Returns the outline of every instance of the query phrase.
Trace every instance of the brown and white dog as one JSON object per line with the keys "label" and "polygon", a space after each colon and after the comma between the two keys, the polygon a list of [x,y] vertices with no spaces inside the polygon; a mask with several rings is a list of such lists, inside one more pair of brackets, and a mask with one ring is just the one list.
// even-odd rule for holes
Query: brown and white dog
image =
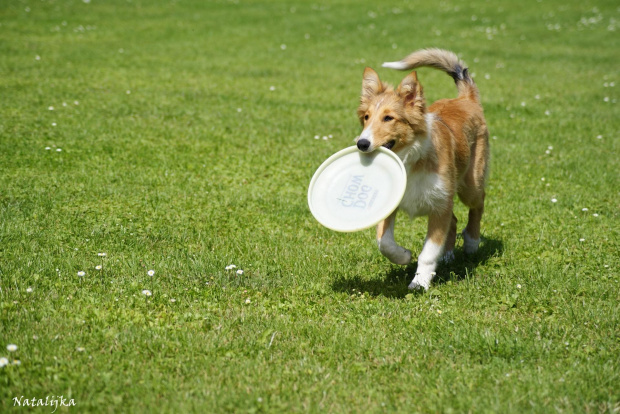
{"label": "brown and white dog", "polygon": [[[397,62],[384,63],[383,67],[404,70],[427,66],[442,70],[452,76],[458,90],[458,98],[439,100],[426,109],[423,90],[415,71],[407,75],[396,89],[381,81],[377,73],[372,68],[366,68],[363,75],[361,102],[357,112],[364,130],[356,140],[359,151],[371,152],[381,145],[398,154],[407,169],[407,188],[399,207],[413,217],[428,216],[428,229],[424,245],[419,256],[415,276],[409,286],[410,289],[428,289],[435,274],[437,263],[442,259],[448,261],[453,260],[456,237],[457,219],[453,213],[453,201],[455,194],[469,209],[468,223],[462,233],[465,253],[470,254],[477,251],[480,240],[480,223],[483,212],[489,153],[488,132],[478,90],[465,65],[454,53],[439,49],[422,49]],[[377,241],[380,252],[395,264],[407,265],[412,259],[411,251],[398,245],[393,237],[396,211],[377,226]]]}

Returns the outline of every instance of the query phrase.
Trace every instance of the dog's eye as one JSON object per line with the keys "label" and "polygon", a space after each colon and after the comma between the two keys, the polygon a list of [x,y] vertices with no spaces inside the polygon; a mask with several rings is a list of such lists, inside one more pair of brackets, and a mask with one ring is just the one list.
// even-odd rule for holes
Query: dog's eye
{"label": "dog's eye", "polygon": [[394,118],[388,115],[386,116],[385,116],[383,120],[384,122],[388,122],[394,119]]}
{"label": "dog's eye", "polygon": [[369,115],[367,113],[364,117],[364,120],[368,120],[369,119]]}

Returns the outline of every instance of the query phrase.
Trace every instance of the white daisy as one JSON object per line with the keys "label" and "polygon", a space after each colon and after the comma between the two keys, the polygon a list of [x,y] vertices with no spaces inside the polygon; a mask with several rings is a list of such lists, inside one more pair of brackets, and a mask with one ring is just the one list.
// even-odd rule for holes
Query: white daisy
{"label": "white daisy", "polygon": [[78,271],[77,274],[79,277],[83,277],[85,276],[85,272],[83,271]]}
{"label": "white daisy", "polygon": [[236,268],[237,266],[233,264],[231,264],[225,267],[226,270],[231,270]]}
{"label": "white daisy", "polygon": [[150,270],[147,272],[148,276],[152,276],[150,277],[154,276],[155,272],[154,270]]}
{"label": "white daisy", "polygon": [[7,366],[9,364],[9,360],[5,357],[1,357],[0,360],[0,368]]}
{"label": "white daisy", "polygon": [[243,275],[244,273],[244,271],[240,269],[235,272],[239,275]]}
{"label": "white daisy", "polygon": [[17,345],[13,344],[8,344],[6,348],[9,352],[13,352],[17,351],[18,348]]}
{"label": "white daisy", "polygon": [[101,270],[102,268],[102,266],[100,265],[98,265],[94,268],[97,270]]}
{"label": "white daisy", "polygon": [[251,302],[250,298],[247,298],[245,301],[246,304],[250,304]]}
{"label": "white daisy", "polygon": [[148,297],[148,296],[152,296],[152,292],[149,290],[146,289],[142,291],[142,295],[143,294]]}
{"label": "white daisy", "polygon": [[29,287],[26,289],[27,294],[28,293],[32,293],[33,292],[33,288]]}
{"label": "white daisy", "polygon": [[106,257],[107,255],[108,254],[101,252],[103,253],[98,253],[98,256],[101,257]]}

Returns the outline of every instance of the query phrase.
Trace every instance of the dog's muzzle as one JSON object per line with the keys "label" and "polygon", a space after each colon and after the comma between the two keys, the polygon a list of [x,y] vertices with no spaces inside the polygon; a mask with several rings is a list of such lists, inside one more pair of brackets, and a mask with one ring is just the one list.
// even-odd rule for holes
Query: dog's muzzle
{"label": "dog's muzzle", "polygon": [[362,139],[364,138],[357,140],[357,146],[359,150],[363,152],[367,152],[371,145],[371,142],[367,139]]}
{"label": "dog's muzzle", "polygon": [[388,149],[390,149],[395,145],[396,141],[397,140],[392,140],[382,146]]}

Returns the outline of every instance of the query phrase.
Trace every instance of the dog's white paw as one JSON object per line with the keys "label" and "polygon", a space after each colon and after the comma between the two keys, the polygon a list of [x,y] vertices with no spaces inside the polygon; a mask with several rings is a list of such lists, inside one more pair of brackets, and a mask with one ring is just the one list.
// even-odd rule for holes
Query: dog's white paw
{"label": "dog's white paw", "polygon": [[400,265],[406,265],[410,263],[412,258],[412,255],[410,250],[403,248],[398,246],[398,251],[390,251],[389,254],[382,252],[392,263]]}
{"label": "dog's white paw", "polygon": [[408,287],[411,290],[417,290],[424,289],[425,291],[429,289],[431,282],[434,277],[436,273],[432,272],[430,273],[417,273],[412,281]]}
{"label": "dog's white paw", "polygon": [[400,265],[406,265],[410,263],[412,258],[411,251],[400,246],[394,243],[386,243],[378,242],[379,249],[381,253],[393,263]]}
{"label": "dog's white paw", "polygon": [[453,250],[451,250],[445,253],[444,254],[442,259],[444,263],[448,264],[455,260],[455,256]]}
{"label": "dog's white paw", "polygon": [[475,239],[470,236],[466,231],[467,230],[463,230],[462,233],[463,238],[464,242],[463,249],[466,254],[472,254],[477,252],[479,246],[480,240],[481,239]]}

